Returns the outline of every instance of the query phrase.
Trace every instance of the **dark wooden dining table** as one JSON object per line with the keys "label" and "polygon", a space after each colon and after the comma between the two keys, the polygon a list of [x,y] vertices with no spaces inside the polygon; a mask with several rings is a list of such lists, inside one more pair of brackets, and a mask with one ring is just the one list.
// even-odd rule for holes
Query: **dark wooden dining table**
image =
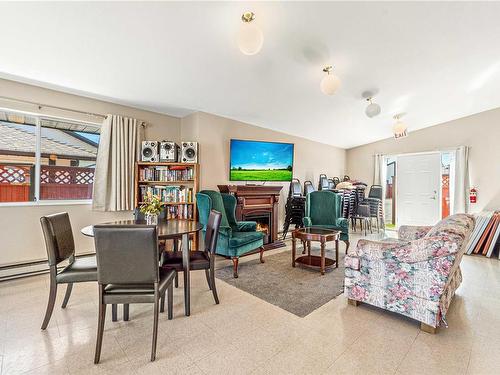
{"label": "dark wooden dining table", "polygon": [[[171,239],[176,240],[181,238],[182,246],[181,248],[182,252],[184,285],[185,313],[186,317],[190,315],[190,277],[189,273],[190,267],[190,259],[189,254],[190,250],[190,243],[189,239],[190,235],[198,232],[204,227],[199,222],[191,220],[169,219],[171,220],[162,220],[158,222],[157,227],[158,240],[166,240]],[[101,225],[146,225],[146,220],[120,220],[118,221],[108,222],[100,224]],[[94,236],[93,228],[92,224],[81,229],[81,233],[86,236],[90,237]]]}

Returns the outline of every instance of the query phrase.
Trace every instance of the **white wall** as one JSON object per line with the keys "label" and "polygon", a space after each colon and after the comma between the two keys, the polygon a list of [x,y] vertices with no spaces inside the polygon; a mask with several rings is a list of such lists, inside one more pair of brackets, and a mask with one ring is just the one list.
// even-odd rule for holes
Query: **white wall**
{"label": "white wall", "polygon": [[471,204],[470,211],[477,212],[486,209],[500,209],[500,108],[498,108],[424,129],[409,133],[407,138],[397,140],[393,139],[387,139],[347,150],[347,173],[350,177],[364,181],[371,185],[373,181],[374,155],[378,153],[387,154],[394,154],[442,150],[462,145],[470,147],[469,166],[470,171],[471,185],[478,188],[478,199],[476,204]]}
{"label": "white wall", "polygon": [[[217,190],[217,184],[236,184],[229,181],[229,151],[230,139],[241,139],[270,141],[294,143],[294,177],[300,179],[301,183],[310,179],[316,187],[320,174],[324,173],[330,176],[343,176],[345,169],[345,150],[336,147],[256,126],[240,122],[230,119],[202,112],[198,112],[182,119],[181,132],[182,140],[200,141],[200,188]],[[284,216],[284,205],[288,191],[289,183],[269,182],[269,184],[275,185],[279,184],[283,185],[280,200],[280,231]]]}
{"label": "white wall", "polygon": [[[126,218],[131,218],[131,212],[111,213],[93,212],[90,205],[40,205],[31,206],[0,207],[0,266],[31,261],[46,259],[46,254],[39,219],[43,215],[64,211],[69,212],[78,253],[93,251],[93,240],[85,237],[79,232],[82,227],[92,224]],[[148,122],[145,134],[147,139],[158,140],[166,139],[180,142],[180,119],[160,114],[83,97],[0,79],[0,96],[8,97],[73,109],[103,114],[112,113],[136,118]],[[3,107],[82,120],[95,122],[96,118],[54,110],[46,109],[39,110],[31,105],[17,104],[13,102],[0,100],[0,107]]]}

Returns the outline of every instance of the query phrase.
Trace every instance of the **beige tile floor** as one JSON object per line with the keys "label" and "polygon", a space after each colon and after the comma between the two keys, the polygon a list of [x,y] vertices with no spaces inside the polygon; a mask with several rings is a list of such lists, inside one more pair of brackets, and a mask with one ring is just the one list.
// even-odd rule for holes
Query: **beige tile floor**
{"label": "beige tile floor", "polygon": [[[68,307],[64,310],[57,305],[47,331],[40,331],[48,290],[48,275],[0,283],[0,360],[1,374],[171,374],[427,374],[500,374],[500,262],[495,259],[465,257],[462,263],[464,282],[458,291],[448,315],[449,328],[440,330],[437,336],[419,332],[419,325],[411,320],[368,306],[350,307],[342,295],[331,301],[304,318],[300,318],[220,281],[218,287],[221,305],[214,305],[211,293],[207,288],[203,272],[194,272],[192,278],[192,316],[183,316],[182,288],[176,290],[174,298],[174,320],[168,321],[163,313],[160,322],[157,362],[149,362],[152,322],[152,307],[148,305],[131,305],[131,321],[111,323],[108,310],[101,364],[93,365],[97,315],[97,289],[94,283],[76,285]],[[58,296],[58,304],[62,303],[63,289]],[[217,265],[222,266],[228,263],[222,259]]]}

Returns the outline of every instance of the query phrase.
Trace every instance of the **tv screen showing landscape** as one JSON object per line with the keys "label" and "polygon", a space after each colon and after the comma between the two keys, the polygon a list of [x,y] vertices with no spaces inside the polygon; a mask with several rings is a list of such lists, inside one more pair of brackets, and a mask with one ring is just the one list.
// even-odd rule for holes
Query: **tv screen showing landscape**
{"label": "tv screen showing landscape", "polygon": [[230,181],[291,181],[293,176],[293,165],[294,145],[289,143],[284,143],[257,141],[238,140],[232,139],[230,146]]}

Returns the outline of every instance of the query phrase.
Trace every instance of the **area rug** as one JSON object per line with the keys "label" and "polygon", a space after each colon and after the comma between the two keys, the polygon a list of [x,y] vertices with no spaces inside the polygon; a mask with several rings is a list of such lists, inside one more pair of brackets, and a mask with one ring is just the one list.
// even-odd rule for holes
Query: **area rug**
{"label": "area rug", "polygon": [[[300,317],[304,317],[342,293],[344,284],[344,264],[342,255],[338,268],[328,268],[322,277],[318,269],[306,268],[297,263],[295,269],[291,265],[291,250],[264,257],[265,263],[260,263],[258,259],[239,263],[239,278],[233,279],[232,265],[216,270],[216,277],[230,284],[263,300],[275,305]],[[326,256],[335,260],[334,250],[328,250]],[[316,255],[319,251],[313,249],[312,253]],[[299,256],[303,248],[299,247],[298,252]]]}

